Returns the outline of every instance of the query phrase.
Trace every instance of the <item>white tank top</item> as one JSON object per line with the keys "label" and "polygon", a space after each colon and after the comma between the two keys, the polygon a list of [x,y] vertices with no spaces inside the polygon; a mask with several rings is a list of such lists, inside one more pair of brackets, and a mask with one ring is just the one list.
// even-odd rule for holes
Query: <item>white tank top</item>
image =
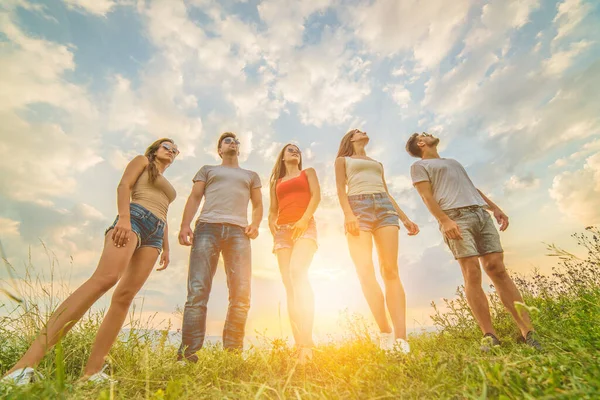
{"label": "white tank top", "polygon": [[381,193],[386,191],[383,181],[383,174],[382,165],[377,161],[362,159],[356,159],[349,157],[345,157],[346,173],[346,181],[348,188],[348,196],[363,194]]}

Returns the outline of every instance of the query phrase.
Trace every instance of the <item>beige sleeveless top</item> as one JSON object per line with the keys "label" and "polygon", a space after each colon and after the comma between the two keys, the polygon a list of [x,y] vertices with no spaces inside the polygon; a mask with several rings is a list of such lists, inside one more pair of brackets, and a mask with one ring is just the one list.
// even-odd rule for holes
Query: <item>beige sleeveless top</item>
{"label": "beige sleeveless top", "polygon": [[348,196],[363,194],[368,194],[384,192],[386,191],[383,181],[383,169],[381,164],[377,161],[362,159],[356,159],[349,157],[345,157],[346,173],[346,180],[348,188]]}
{"label": "beige sleeveless top", "polygon": [[166,222],[167,213],[169,204],[175,200],[176,196],[176,192],[174,188],[164,176],[159,175],[153,185],[149,180],[148,170],[146,168],[133,186],[131,197],[131,202],[138,204],[145,208],[162,220]]}

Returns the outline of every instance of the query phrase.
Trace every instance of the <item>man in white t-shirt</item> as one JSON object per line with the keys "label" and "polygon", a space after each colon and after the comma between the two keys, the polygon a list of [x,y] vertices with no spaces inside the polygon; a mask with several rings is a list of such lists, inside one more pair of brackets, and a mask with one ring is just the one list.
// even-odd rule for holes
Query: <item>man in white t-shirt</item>
{"label": "man in white t-shirt", "polygon": [[[256,172],[240,168],[238,161],[240,143],[234,133],[226,132],[219,137],[217,151],[223,162],[219,165],[204,165],[193,178],[194,184],[185,206],[179,236],[180,245],[192,246],[190,254],[188,277],[187,299],[184,310],[182,332],[182,340],[177,359],[195,362],[199,359],[195,353],[203,346],[206,330],[207,305],[220,254],[222,253],[229,292],[229,305],[223,332],[223,347],[227,349],[242,350],[245,333],[245,327],[250,304],[251,268],[251,252],[250,239],[255,239],[258,235],[258,228],[263,214],[263,210],[260,179]],[[190,225],[200,205],[203,197],[204,203],[193,232]],[[247,223],[248,203],[252,203],[252,222]]]}
{"label": "man in white t-shirt", "polygon": [[488,350],[490,345],[495,346],[501,345],[492,324],[488,301],[482,287],[481,265],[491,279],[501,300],[513,317],[521,332],[523,340],[529,345],[537,349],[542,348],[534,336],[533,328],[527,310],[515,308],[515,302],[523,303],[523,299],[516,286],[506,270],[503,258],[503,252],[498,232],[488,211],[492,212],[500,227],[500,231],[505,231],[509,224],[508,217],[500,208],[474,186],[462,165],[455,160],[440,157],[436,148],[440,139],[426,133],[414,133],[407,142],[406,150],[412,156],[420,159],[411,166],[411,177],[414,185],[430,212],[437,220],[445,241],[461,267],[465,283],[465,289],[467,300],[475,318],[486,339],[481,349]]}

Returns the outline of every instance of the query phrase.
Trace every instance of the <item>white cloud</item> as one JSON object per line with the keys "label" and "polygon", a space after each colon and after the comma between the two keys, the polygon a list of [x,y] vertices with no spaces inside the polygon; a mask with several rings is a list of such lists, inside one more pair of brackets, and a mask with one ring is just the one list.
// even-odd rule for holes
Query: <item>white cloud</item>
{"label": "white cloud", "polygon": [[547,75],[560,75],[571,66],[576,56],[577,56],[591,45],[590,41],[584,40],[571,44],[569,50],[554,52],[550,57],[542,62],[543,72]]}
{"label": "white cloud", "polygon": [[360,40],[364,42],[370,51],[380,53],[385,56],[389,56],[405,51],[413,54],[415,59],[423,66],[430,68],[438,64],[448,53],[454,44],[466,19],[470,6],[470,1],[464,0],[451,1],[435,0],[424,2],[413,0],[402,1],[390,0],[376,0],[371,3],[365,3],[350,9],[345,19]]}
{"label": "white cloud", "polygon": [[389,93],[393,100],[402,108],[407,108],[411,101],[411,94],[409,90],[405,86],[401,84],[390,84],[384,87],[384,92]]}
{"label": "white cloud", "polygon": [[591,5],[579,0],[565,0],[557,5],[558,12],[554,19],[554,22],[557,27],[557,33],[553,40],[553,45],[558,41],[572,34],[581,23],[591,9]]}
{"label": "white cloud", "polygon": [[540,185],[540,179],[533,176],[532,174],[530,174],[520,177],[515,175],[511,176],[509,180],[505,184],[505,189],[511,192],[515,191],[519,191],[538,188]]}
{"label": "white cloud", "polygon": [[550,195],[556,202],[560,210],[567,216],[576,220],[585,225],[600,224],[600,153],[596,153],[587,159],[582,169],[564,172],[555,177],[550,191]]}
{"label": "white cloud", "polygon": [[0,234],[2,237],[7,236],[19,236],[19,229],[20,221],[16,221],[8,218],[0,217]]}

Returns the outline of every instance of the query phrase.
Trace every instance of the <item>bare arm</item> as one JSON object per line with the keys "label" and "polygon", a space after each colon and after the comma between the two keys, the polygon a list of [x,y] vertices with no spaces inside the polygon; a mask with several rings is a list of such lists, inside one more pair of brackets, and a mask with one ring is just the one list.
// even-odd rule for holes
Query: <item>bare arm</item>
{"label": "bare arm", "polygon": [[262,195],[261,188],[255,188],[251,191],[252,215],[252,221],[250,225],[245,230],[247,236],[251,239],[255,239],[258,235],[258,229],[263,216],[263,208]]}
{"label": "bare arm", "polygon": [[478,189],[477,189],[479,193],[488,205],[490,210],[494,215],[497,221],[500,226],[499,230],[504,231],[508,228],[509,224],[509,219],[507,215],[490,199],[486,196]]}
{"label": "bare arm", "polygon": [[275,235],[277,228],[276,224],[278,216],[278,200],[276,194],[276,186],[274,183],[270,189],[270,202],[268,219],[269,227],[272,235]]}
{"label": "bare arm", "polygon": [[360,234],[358,220],[352,211],[348,198],[346,190],[346,169],[344,157],[338,157],[335,161],[335,170],[337,195],[345,217],[345,228],[348,233],[356,236]]}
{"label": "bare arm", "polygon": [[141,155],[135,157],[127,166],[119,183],[117,189],[117,199],[118,215],[119,219],[112,233],[112,239],[117,247],[125,246],[129,239],[129,235],[131,231],[130,212],[130,208],[131,192],[133,187],[140,176],[148,165],[149,161],[147,157]]}
{"label": "bare arm", "polygon": [[168,223],[165,223],[165,225],[163,237],[163,247],[161,255],[159,264],[162,266],[156,270],[161,271],[167,268],[170,262],[170,250],[168,238]]}
{"label": "bare arm", "polygon": [[316,172],[313,168],[309,168],[304,171],[308,180],[311,197],[308,206],[300,220],[295,223],[292,235],[292,239],[294,240],[302,236],[307,229],[308,229],[309,223],[315,212],[320,202],[321,198],[320,187]]}
{"label": "bare arm", "polygon": [[197,212],[203,196],[204,196],[204,192],[206,183],[203,181],[196,181],[193,186],[190,194],[186,202],[184,209],[179,236],[179,244],[190,246],[192,244],[193,236],[193,232],[190,227],[192,219],[193,219]]}
{"label": "bare arm", "polygon": [[426,206],[430,212],[442,226],[443,235],[450,239],[462,239],[459,227],[454,221],[450,219],[446,213],[441,208],[434,198],[431,183],[428,181],[423,181],[417,183],[414,185]]}
{"label": "bare arm", "polygon": [[419,229],[417,225],[409,219],[406,215],[401,209],[393,197],[389,192],[385,178],[383,166],[380,162],[380,164],[382,167],[382,178],[383,182],[387,195],[399,216],[400,221],[401,221],[408,231],[409,236],[415,235],[419,233]]}

